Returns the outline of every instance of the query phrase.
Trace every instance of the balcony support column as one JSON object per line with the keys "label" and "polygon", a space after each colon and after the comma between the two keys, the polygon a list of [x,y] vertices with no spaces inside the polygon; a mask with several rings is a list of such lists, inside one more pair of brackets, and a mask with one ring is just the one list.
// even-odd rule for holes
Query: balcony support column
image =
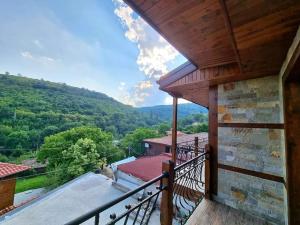
{"label": "balcony support column", "polygon": [[205,159],[205,189],[204,194],[206,199],[211,199],[210,186],[210,169],[211,165],[210,158],[210,148],[209,144],[206,144],[205,147],[205,154],[206,152]]}
{"label": "balcony support column", "polygon": [[162,179],[162,188],[165,188],[162,192],[160,218],[161,225],[172,225],[173,215],[173,195],[174,187],[173,189],[175,172],[174,170],[175,166],[173,161],[170,160],[168,161],[163,162],[162,167],[162,174],[166,173],[168,176]]}
{"label": "balcony support column", "polygon": [[177,97],[173,97],[173,111],[172,128],[172,159],[175,164],[176,164],[176,160],[177,156],[176,157],[177,143],[177,117],[178,103],[178,99]]}
{"label": "balcony support column", "polygon": [[198,156],[199,154],[199,142],[198,137],[195,137],[194,142],[194,146],[195,144],[194,148],[195,156]]}

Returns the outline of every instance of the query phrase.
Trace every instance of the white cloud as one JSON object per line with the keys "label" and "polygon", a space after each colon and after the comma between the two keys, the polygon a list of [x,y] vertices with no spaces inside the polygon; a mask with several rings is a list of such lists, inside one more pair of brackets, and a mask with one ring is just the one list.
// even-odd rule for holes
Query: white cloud
{"label": "white cloud", "polygon": [[132,92],[133,96],[129,98],[131,103],[133,100],[131,99],[137,97],[136,103],[134,105],[138,103],[142,103],[148,95],[147,92],[143,92],[143,90],[153,87],[153,83],[160,78],[164,74],[168,73],[168,69],[167,64],[176,58],[179,54],[168,42],[155,31],[140,17],[135,15],[132,9],[128,6],[121,0],[113,0],[116,6],[115,13],[120,19],[125,29],[126,29],[125,34],[126,38],[132,42],[136,43],[139,53],[136,61],[140,71],[144,73],[147,81],[143,81],[135,86],[136,90]]}
{"label": "white cloud", "polygon": [[168,42],[155,31],[139,16],[135,16],[133,10],[123,2],[119,0],[113,0],[116,4],[115,14],[119,17],[126,30],[125,35],[129,40],[137,44],[139,50],[139,54],[137,60],[138,65],[140,70],[149,78],[159,79],[160,77],[168,72],[167,63],[176,58],[180,54]]}
{"label": "white cloud", "polygon": [[25,59],[34,61],[38,63],[47,64],[51,63],[55,61],[55,59],[47,56],[35,55],[34,56],[31,52],[27,51],[24,51],[19,54]]}
{"label": "white cloud", "polygon": [[[173,97],[168,95],[168,96],[165,97],[164,102],[165,105],[172,105],[173,103]],[[180,98],[178,100],[178,104],[190,103],[190,102],[184,99]]]}
{"label": "white cloud", "polygon": [[149,80],[144,80],[146,81],[141,81],[137,83],[134,87],[128,88],[126,88],[126,84],[123,82],[121,82],[118,88],[118,89],[120,92],[118,99],[120,101],[126,104],[134,106],[138,106],[144,103],[145,99],[150,96],[150,91],[153,86],[152,82]]}
{"label": "white cloud", "polygon": [[138,83],[135,87],[140,90],[143,90],[148,89],[152,87],[153,87],[153,85],[151,81],[149,80],[145,81],[142,81]]}

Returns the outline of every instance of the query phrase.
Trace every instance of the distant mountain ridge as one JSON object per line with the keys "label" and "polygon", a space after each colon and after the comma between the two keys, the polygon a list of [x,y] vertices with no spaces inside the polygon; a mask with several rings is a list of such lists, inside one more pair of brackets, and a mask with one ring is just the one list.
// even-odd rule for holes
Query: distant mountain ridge
{"label": "distant mountain ridge", "polygon": [[[146,107],[141,107],[137,109],[141,112],[149,114],[155,117],[159,118],[163,120],[170,121],[172,117],[172,113],[173,109],[172,110],[172,105],[156,105],[158,106]],[[205,107],[191,103],[187,103],[183,104],[178,104],[178,118],[181,119],[188,116],[192,114],[206,113],[209,111]]]}
{"label": "distant mountain ridge", "polygon": [[[11,127],[28,130],[43,130],[50,126],[58,131],[81,125],[94,125],[119,136],[133,130],[138,127],[149,127],[164,122],[170,122],[172,115],[172,105],[161,105],[149,107],[143,107],[137,108],[123,104],[112,98],[102,93],[82,88],[73,87],[65,84],[30,78],[19,76],[4,74],[0,74],[0,124]],[[204,113],[208,112],[206,108],[193,104],[180,104],[178,116],[182,118],[193,114]]]}

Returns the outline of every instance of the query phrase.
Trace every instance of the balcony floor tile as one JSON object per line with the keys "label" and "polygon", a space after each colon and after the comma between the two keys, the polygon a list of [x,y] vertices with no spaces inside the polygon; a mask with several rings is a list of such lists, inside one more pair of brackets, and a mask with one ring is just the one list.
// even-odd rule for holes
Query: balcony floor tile
{"label": "balcony floor tile", "polygon": [[266,225],[271,224],[263,220],[254,217],[232,208],[216,202],[209,200],[203,199],[192,215],[187,222],[186,225]]}

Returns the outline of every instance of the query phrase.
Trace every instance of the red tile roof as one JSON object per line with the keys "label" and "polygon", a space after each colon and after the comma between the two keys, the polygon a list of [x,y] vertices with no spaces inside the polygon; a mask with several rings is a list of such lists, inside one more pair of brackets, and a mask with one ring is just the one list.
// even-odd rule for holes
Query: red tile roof
{"label": "red tile roof", "polygon": [[6,163],[0,162],[0,178],[6,177],[20,172],[25,171],[29,169],[31,168],[29,166],[19,165],[8,163]]}
{"label": "red tile roof", "polygon": [[[204,132],[200,133],[192,134],[185,134],[177,135],[177,143],[187,142],[190,141],[194,141],[195,137],[198,137],[200,142],[202,138],[203,139],[207,139],[208,137],[208,133]],[[170,135],[168,136],[166,136],[159,138],[144,139],[143,141],[145,142],[161,144],[169,146],[173,145],[172,144],[172,136]]]}
{"label": "red tile roof", "polygon": [[131,175],[140,179],[144,181],[148,181],[162,174],[162,161],[166,161],[171,159],[171,154],[166,153],[155,156],[149,156],[138,158],[137,160],[127,163],[118,166],[118,170]]}

